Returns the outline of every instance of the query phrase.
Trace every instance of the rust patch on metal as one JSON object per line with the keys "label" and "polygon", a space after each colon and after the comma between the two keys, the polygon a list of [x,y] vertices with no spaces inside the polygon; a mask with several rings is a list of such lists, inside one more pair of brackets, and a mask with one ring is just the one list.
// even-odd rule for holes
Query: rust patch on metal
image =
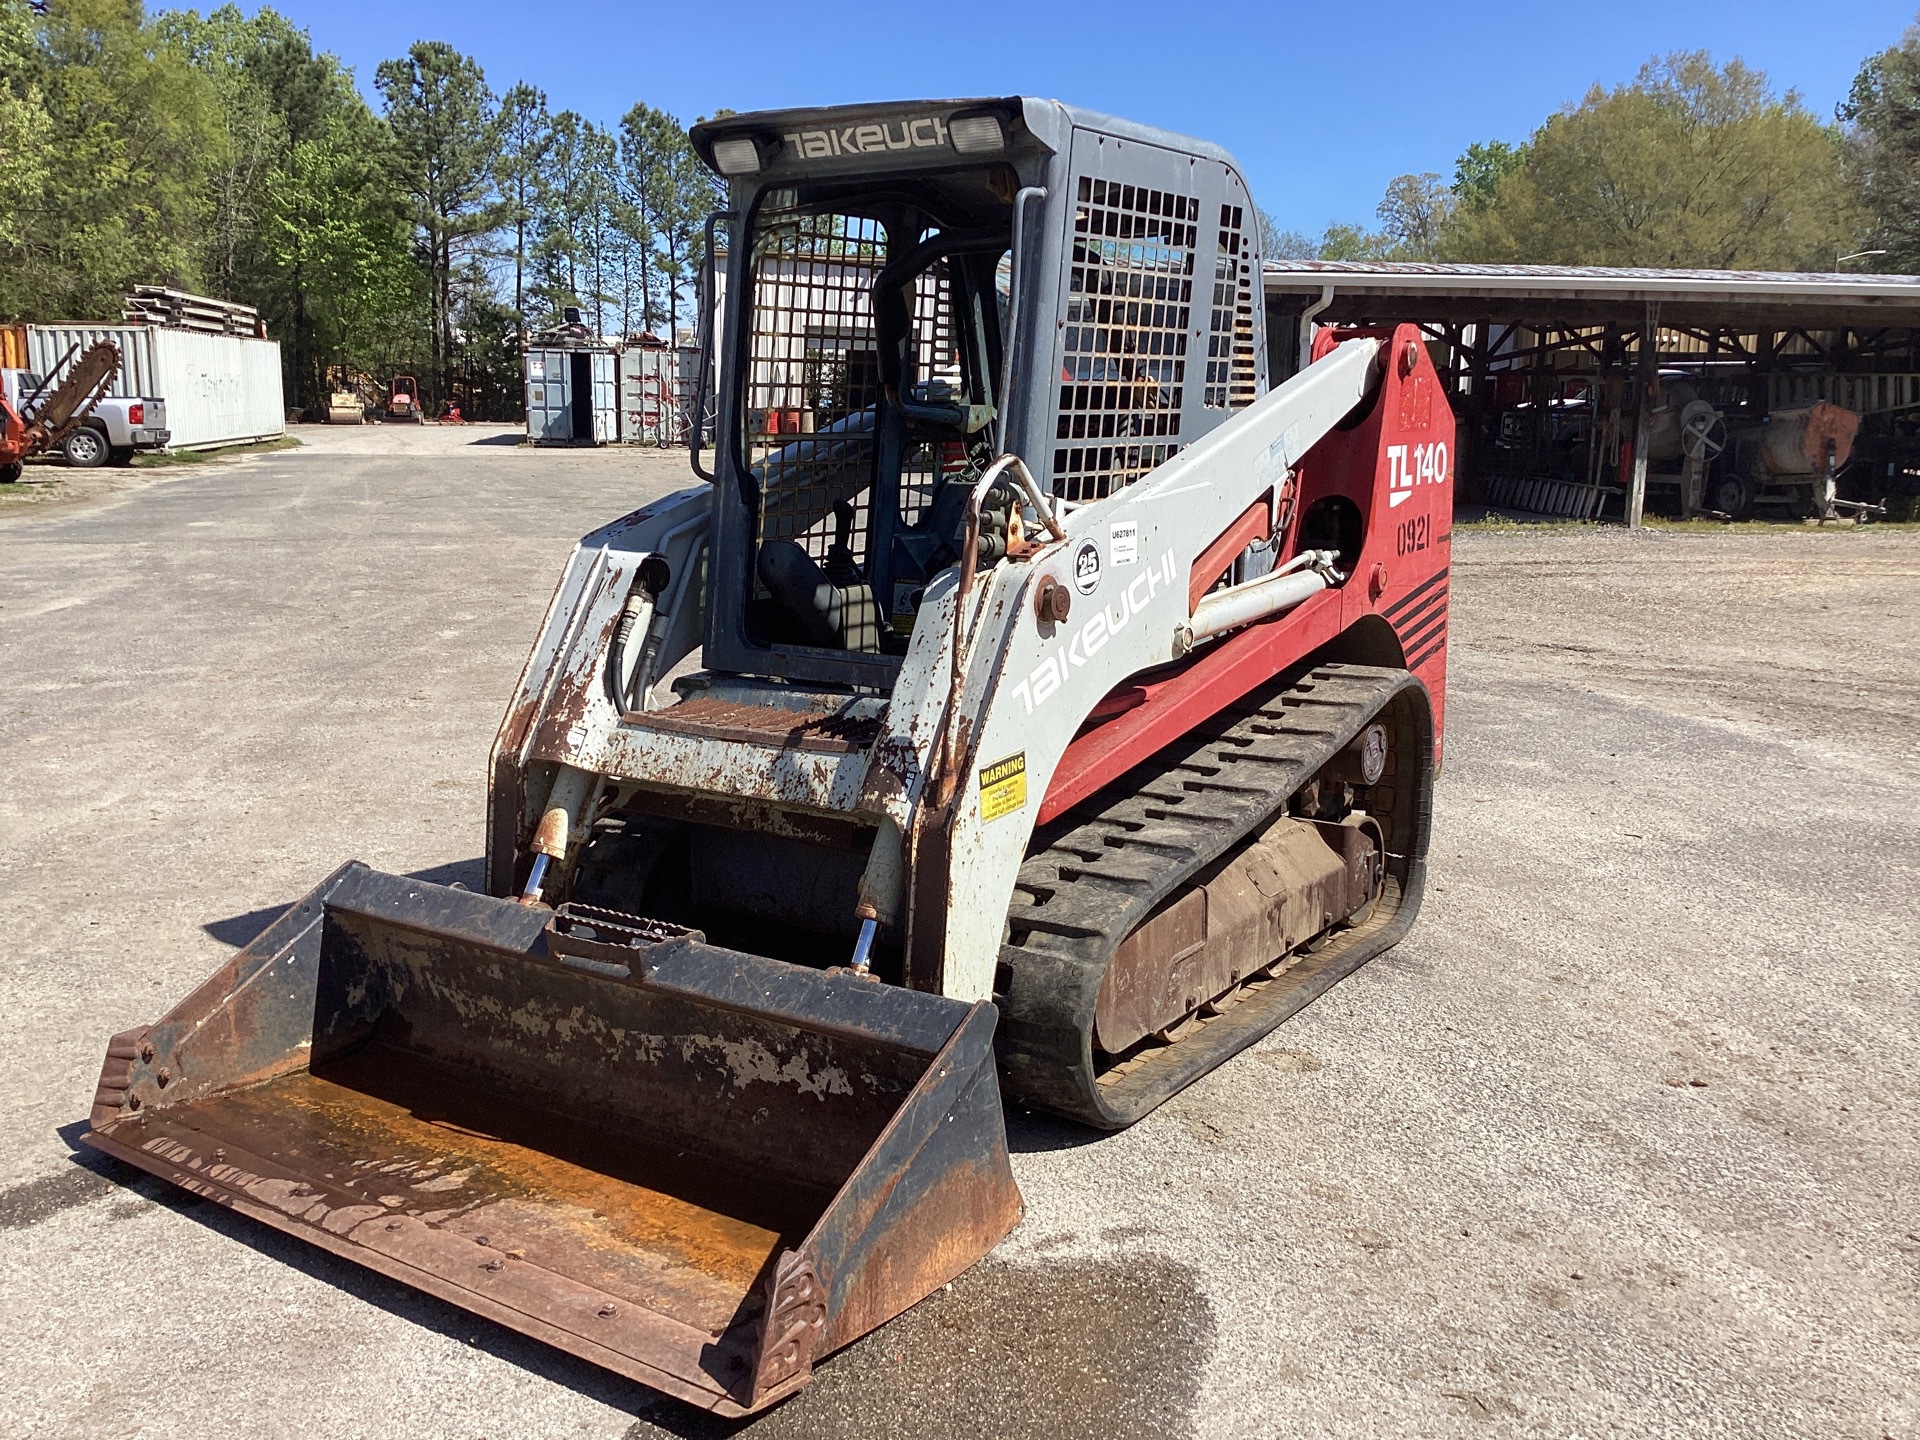
{"label": "rust patch on metal", "polygon": [[921,777],[922,769],[919,753],[910,738],[897,734],[880,735],[874,746],[863,790],[863,800],[875,809],[883,808],[888,800],[907,797]]}
{"label": "rust patch on metal", "polygon": [[790,1251],[783,1254],[769,1282],[761,1353],[753,1384],[753,1400],[757,1403],[778,1389],[809,1375],[824,1333],[829,1300],[810,1255]]}
{"label": "rust patch on metal", "polygon": [[753,1299],[758,1277],[780,1245],[782,1229],[801,1235],[819,1202],[816,1196],[782,1195],[766,1176],[729,1175],[709,1157],[689,1158],[617,1124],[594,1130],[502,1097],[483,1095],[415,1057],[372,1046],[319,1076],[305,1071],[169,1110],[149,1109],[115,1127],[113,1137],[333,1234],[343,1234],[371,1215],[415,1218],[488,1249],[475,1263],[507,1254],[718,1337]]}
{"label": "rust patch on metal", "polygon": [[880,718],[850,719],[831,711],[799,711],[774,707],[748,705],[713,697],[696,697],[665,709],[628,717],[630,725],[700,737],[830,753],[845,753],[868,748],[880,731]]}
{"label": "rust patch on metal", "polygon": [[1365,912],[1380,891],[1381,851],[1378,828],[1282,818],[1211,876],[1171,898],[1119,944],[1103,977],[1095,1007],[1094,1042],[1102,1052],[1119,1056],[1154,1034],[1164,1038],[1209,1003],[1335,925]]}
{"label": "rust patch on metal", "polygon": [[148,1028],[143,1026],[119,1033],[111,1038],[91,1109],[90,1126],[99,1126],[114,1118],[125,1105],[131,1087],[134,1064],[140,1053]]}

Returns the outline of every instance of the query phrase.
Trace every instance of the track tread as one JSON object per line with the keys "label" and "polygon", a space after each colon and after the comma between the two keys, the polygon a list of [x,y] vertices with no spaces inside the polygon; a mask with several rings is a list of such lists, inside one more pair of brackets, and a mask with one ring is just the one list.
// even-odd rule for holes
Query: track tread
{"label": "track tread", "polygon": [[[1092,1007],[1113,949],[1159,904],[1285,806],[1290,795],[1413,681],[1406,670],[1329,663],[1274,687],[1262,700],[1232,704],[1121,780],[1062,821],[1027,858],[1018,873],[1002,960],[1011,978],[1001,1003],[1005,1078],[1015,1099],[1110,1128],[1133,1120],[1198,1076],[1179,1043],[1128,1058],[1095,1078],[1091,1042]],[[1254,981],[1223,1000],[1219,1013],[1252,1011],[1275,979]],[[1136,1091],[1122,1112],[1107,1103],[1118,1081]],[[1240,1042],[1250,1044],[1290,1010]]]}

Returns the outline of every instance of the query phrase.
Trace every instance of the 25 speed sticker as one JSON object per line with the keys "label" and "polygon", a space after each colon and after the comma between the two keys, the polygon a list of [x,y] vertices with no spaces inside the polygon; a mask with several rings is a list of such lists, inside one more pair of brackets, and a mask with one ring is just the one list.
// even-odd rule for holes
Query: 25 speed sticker
{"label": "25 speed sticker", "polygon": [[1027,796],[1026,765],[1024,751],[981,768],[979,773],[981,817],[983,821],[992,821],[1022,809],[1025,805]]}

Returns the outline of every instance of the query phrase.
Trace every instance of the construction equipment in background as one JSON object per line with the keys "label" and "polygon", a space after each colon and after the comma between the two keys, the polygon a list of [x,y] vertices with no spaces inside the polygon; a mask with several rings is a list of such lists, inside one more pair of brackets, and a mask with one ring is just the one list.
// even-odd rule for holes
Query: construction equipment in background
{"label": "construction equipment in background", "polygon": [[1791,513],[1806,519],[1833,520],[1844,510],[1858,517],[1886,513],[1883,505],[1838,496],[1837,481],[1850,462],[1861,416],[1830,401],[1817,402],[1777,409],[1763,419],[1736,421],[1732,427],[1730,461],[1714,487],[1714,508],[1732,518],[1744,518],[1762,504],[1784,504]]}
{"label": "construction equipment in background", "polygon": [[377,398],[377,388],[369,377],[343,364],[328,368],[326,379],[328,398],[325,422],[336,425],[362,425],[367,423],[367,412],[375,407],[384,408]]}
{"label": "construction equipment in background", "polygon": [[1678,488],[1680,518],[1689,518],[1701,513],[1709,466],[1725,447],[1727,434],[1724,416],[1701,395],[1693,382],[1682,374],[1662,373],[1655,379],[1649,399],[1645,433],[1650,485],[1664,481]]}
{"label": "construction equipment in background", "polygon": [[587,535],[564,572],[493,749],[484,895],[344,865],[163,1018],[113,1037],[93,1107],[88,1143],[266,1223],[697,1405],[738,1416],[792,1395],[821,1359],[967,1269],[1018,1221],[1001,1096],[1106,1129],[1124,1127],[1255,1041],[1407,932],[1422,901],[1447,654],[1453,417],[1419,330],[1320,332],[1303,371],[1269,390],[1256,209],[1231,158],[1213,146],[1038,99],[859,106],[730,116],[694,128],[697,151],[730,185],[705,251],[727,257],[715,452],[697,484]]}
{"label": "construction equipment in background", "polygon": [[388,423],[425,423],[421,406],[417,379],[410,375],[394,375],[391,382],[383,418]]}
{"label": "construction equipment in background", "polygon": [[[21,397],[18,405],[0,396],[0,483],[14,483],[21,477],[24,459],[65,446],[81,429],[111,387],[120,367],[120,351],[113,342],[100,340],[73,359],[78,346],[71,347],[54,373],[42,379],[32,393]],[[100,461],[108,459],[103,440]]]}

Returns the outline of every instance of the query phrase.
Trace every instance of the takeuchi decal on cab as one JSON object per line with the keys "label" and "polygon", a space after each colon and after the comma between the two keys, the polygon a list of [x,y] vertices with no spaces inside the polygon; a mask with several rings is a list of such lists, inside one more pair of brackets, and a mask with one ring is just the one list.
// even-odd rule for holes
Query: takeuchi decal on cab
{"label": "takeuchi decal on cab", "polygon": [[947,125],[938,116],[918,116],[786,133],[783,138],[795,157],[811,159],[869,155],[882,152],[945,147],[948,142]]}

